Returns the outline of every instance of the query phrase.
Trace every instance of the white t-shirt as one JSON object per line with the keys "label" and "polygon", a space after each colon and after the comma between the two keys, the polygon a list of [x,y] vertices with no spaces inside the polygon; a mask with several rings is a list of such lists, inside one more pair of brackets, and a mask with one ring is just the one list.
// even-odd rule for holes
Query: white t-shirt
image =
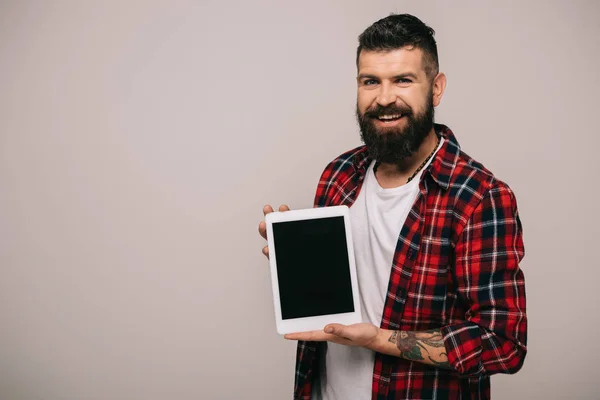
{"label": "white t-shirt", "polygon": [[[419,191],[419,181],[422,174],[434,157],[431,158],[422,170],[408,183],[400,187],[385,189],[380,186],[373,171],[374,161],[368,168],[360,193],[350,209],[352,230],[363,321],[380,327],[389,281],[393,257],[400,231],[415,201]],[[327,350],[321,361],[321,374],[319,384],[314,385],[313,398],[317,400],[371,399],[374,362],[375,352],[361,347],[351,347],[327,342]],[[442,138],[436,152],[443,143]]]}

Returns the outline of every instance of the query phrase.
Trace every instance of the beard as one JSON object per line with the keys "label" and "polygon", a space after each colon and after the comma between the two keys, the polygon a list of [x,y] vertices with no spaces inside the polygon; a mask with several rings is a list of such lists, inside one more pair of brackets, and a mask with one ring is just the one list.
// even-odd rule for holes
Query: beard
{"label": "beard", "polygon": [[[393,105],[385,107],[377,106],[366,110],[362,116],[357,105],[356,114],[361,133],[361,138],[369,151],[369,155],[379,163],[393,164],[398,165],[405,159],[417,151],[433,127],[434,121],[433,93],[430,93],[423,113],[416,115],[410,106],[399,106]],[[404,127],[378,128],[375,124],[375,118],[388,114],[401,114],[402,118],[406,118],[406,123]]]}

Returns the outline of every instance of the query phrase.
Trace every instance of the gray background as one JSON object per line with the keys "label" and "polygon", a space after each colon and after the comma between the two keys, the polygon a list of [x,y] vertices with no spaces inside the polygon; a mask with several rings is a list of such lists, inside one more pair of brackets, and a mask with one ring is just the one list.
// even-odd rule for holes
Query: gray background
{"label": "gray background", "polygon": [[354,117],[356,36],[372,22],[392,12],[413,12],[436,30],[442,71],[448,74],[448,86],[436,119],[452,127],[464,150],[482,162],[516,191],[525,232],[529,331],[529,354],[520,374],[492,378],[495,399],[598,399],[598,236],[598,130],[593,122],[598,108],[600,57],[600,1],[480,2],[354,1],[120,1],[0,1],[0,399],[291,399],[295,345],[276,335],[268,267],[257,230],[263,204],[287,202],[294,208],[310,208],[318,177],[328,160],[360,143]]}

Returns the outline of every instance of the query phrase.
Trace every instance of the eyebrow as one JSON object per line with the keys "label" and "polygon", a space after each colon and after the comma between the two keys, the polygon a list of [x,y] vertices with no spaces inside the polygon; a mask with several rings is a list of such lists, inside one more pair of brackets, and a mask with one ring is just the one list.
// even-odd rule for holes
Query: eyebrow
{"label": "eyebrow", "polygon": [[[417,80],[418,78],[415,74],[411,72],[406,72],[408,73],[404,73],[393,76],[392,79],[409,78],[413,78],[411,79]],[[374,75],[368,74],[359,74],[358,77],[359,80],[366,79],[372,79],[379,80],[380,78]]]}

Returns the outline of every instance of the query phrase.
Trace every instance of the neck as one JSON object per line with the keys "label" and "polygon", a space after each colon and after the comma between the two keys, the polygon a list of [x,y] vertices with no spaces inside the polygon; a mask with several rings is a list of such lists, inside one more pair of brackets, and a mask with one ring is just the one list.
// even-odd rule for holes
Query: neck
{"label": "neck", "polygon": [[381,163],[377,169],[376,174],[377,180],[382,188],[391,188],[401,186],[407,183],[408,178],[414,173],[435,149],[438,143],[438,139],[433,128],[423,142],[417,151],[397,164]]}

